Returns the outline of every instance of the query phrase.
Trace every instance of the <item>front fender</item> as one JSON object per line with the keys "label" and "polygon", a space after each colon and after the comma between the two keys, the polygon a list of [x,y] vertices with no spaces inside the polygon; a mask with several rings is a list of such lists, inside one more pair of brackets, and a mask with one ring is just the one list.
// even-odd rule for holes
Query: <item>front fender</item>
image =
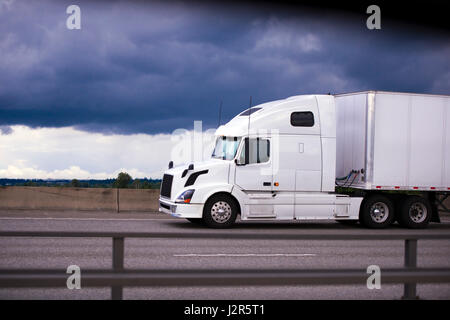
{"label": "front fender", "polygon": [[220,192],[222,192],[231,193],[233,189],[233,185],[225,183],[221,184],[207,184],[195,186],[195,191],[191,201],[191,203],[205,204],[208,199],[214,194]]}

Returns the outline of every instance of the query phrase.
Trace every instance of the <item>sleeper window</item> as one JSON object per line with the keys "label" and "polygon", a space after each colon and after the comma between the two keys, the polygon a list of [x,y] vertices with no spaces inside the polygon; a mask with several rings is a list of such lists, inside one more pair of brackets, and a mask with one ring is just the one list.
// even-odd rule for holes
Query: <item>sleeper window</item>
{"label": "sleeper window", "polygon": [[313,113],[309,111],[304,111],[306,112],[293,112],[291,115],[290,121],[292,126],[303,127],[310,127],[314,126],[314,117]]}

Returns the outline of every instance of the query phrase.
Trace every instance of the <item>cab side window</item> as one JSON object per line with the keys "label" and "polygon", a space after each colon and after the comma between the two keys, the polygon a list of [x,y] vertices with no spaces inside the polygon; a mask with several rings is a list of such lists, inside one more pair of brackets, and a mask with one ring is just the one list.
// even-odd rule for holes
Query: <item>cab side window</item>
{"label": "cab side window", "polygon": [[[269,161],[270,157],[270,142],[268,139],[258,138],[250,138],[252,139],[245,138],[244,143],[241,153],[239,157],[239,162],[249,164],[260,163],[264,163]],[[246,140],[248,140],[249,151],[248,154],[248,160],[246,163],[246,150],[247,144]]]}
{"label": "cab side window", "polygon": [[294,112],[291,114],[290,121],[292,126],[303,127],[313,127],[314,125],[314,117],[313,113],[309,111],[304,111],[306,112]]}

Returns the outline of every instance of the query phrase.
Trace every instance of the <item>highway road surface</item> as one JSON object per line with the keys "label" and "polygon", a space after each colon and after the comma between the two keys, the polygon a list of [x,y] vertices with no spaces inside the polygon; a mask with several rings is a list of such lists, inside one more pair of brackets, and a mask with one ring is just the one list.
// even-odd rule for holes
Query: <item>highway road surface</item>
{"label": "highway road surface", "polygon": [[[125,268],[186,269],[215,269],[254,268],[262,269],[323,268],[366,268],[370,265],[378,265],[382,268],[403,266],[404,241],[295,241],[273,240],[202,240],[152,239],[127,239],[125,245]],[[236,287],[186,287],[124,288],[124,299],[305,299],[399,299],[403,292],[403,285],[384,285],[381,276],[381,289],[369,290],[366,285],[324,286]],[[26,212],[0,212],[0,230],[29,231],[109,231],[142,232],[158,231],[171,232],[210,232],[211,230],[180,219],[158,214],[141,214]],[[70,265],[78,265],[82,269],[111,268],[111,239],[49,238],[0,238],[0,268],[60,268],[64,271]],[[232,229],[214,231],[225,233],[317,233],[324,234],[405,233],[412,232],[394,225],[387,230],[367,230],[358,226],[345,226],[335,222],[240,222]],[[64,288],[47,288],[21,289],[0,288],[0,299],[110,299],[110,288],[83,288],[79,290],[71,290]],[[435,241],[418,240],[418,267],[450,267],[450,240]],[[450,284],[418,284],[418,295],[424,299],[450,299]],[[427,233],[450,233],[450,219],[444,218],[442,224],[431,224],[428,229],[413,232]]]}

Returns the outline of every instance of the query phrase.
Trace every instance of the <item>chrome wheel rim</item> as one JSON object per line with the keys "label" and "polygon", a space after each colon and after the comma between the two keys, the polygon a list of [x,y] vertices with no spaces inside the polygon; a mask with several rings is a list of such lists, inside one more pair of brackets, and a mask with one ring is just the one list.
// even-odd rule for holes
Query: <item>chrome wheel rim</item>
{"label": "chrome wheel rim", "polygon": [[377,223],[382,223],[386,221],[388,219],[389,215],[389,209],[387,205],[385,203],[381,202],[376,202],[371,206],[370,211],[370,215],[373,221]]}
{"label": "chrome wheel rim", "polygon": [[223,201],[219,201],[215,203],[214,203],[211,209],[211,216],[215,222],[220,223],[224,223],[230,219],[232,212],[231,207],[227,202]]}
{"label": "chrome wheel rim", "polygon": [[423,203],[417,202],[411,205],[409,209],[409,216],[412,221],[416,223],[420,223],[424,221],[426,219],[427,215],[427,210],[426,206]]}

